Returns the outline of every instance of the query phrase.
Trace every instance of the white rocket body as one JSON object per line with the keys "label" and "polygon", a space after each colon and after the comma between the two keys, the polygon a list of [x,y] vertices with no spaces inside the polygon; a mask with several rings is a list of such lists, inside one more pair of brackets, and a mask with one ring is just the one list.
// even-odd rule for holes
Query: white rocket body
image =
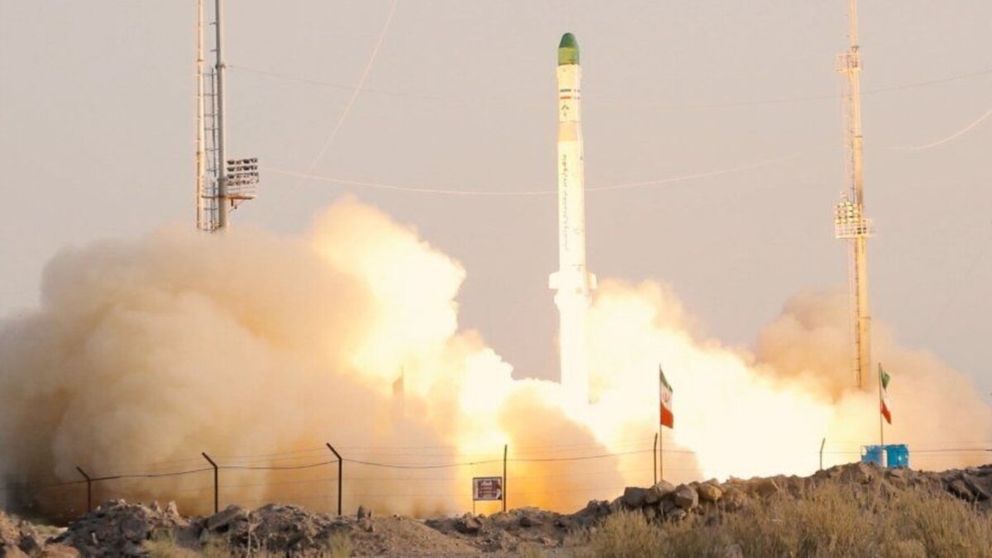
{"label": "white rocket body", "polygon": [[589,402],[589,381],[586,333],[586,318],[590,302],[591,291],[596,287],[596,278],[586,270],[586,254],[583,143],[581,127],[581,66],[577,63],[559,64],[557,68],[558,96],[558,138],[557,147],[559,250],[559,270],[550,276],[549,286],[556,291],[555,302],[559,311],[560,323],[559,327],[560,383],[574,401]]}

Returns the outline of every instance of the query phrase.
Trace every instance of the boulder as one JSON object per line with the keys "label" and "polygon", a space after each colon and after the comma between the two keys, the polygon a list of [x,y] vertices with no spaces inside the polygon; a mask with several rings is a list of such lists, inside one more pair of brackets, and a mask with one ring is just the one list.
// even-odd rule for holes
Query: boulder
{"label": "boulder", "polygon": [[577,518],[597,518],[609,515],[610,511],[609,503],[605,501],[592,500],[588,502],[585,508],[576,514],[575,514]]}
{"label": "boulder", "polygon": [[974,494],[963,479],[959,478],[950,482],[947,487],[949,492],[962,499],[972,501],[976,499]]}
{"label": "boulder", "polygon": [[647,495],[649,491],[647,489],[636,487],[626,487],[622,496],[624,505],[632,509],[642,507],[646,502]]}
{"label": "boulder", "polygon": [[696,490],[687,485],[681,485],[673,492],[673,501],[677,507],[683,510],[689,510],[698,506],[699,500],[699,496]]}
{"label": "boulder", "polygon": [[719,501],[723,494],[723,491],[714,483],[710,482],[706,482],[699,485],[696,489],[700,500],[713,503]]}
{"label": "boulder", "polygon": [[688,515],[687,511],[683,509],[679,508],[675,508],[666,514],[666,519],[673,521],[680,521],[685,519]]}
{"label": "boulder", "polygon": [[907,469],[897,468],[895,469],[889,469],[886,474],[887,480],[893,485],[899,487],[905,487],[908,483]]}
{"label": "boulder", "polygon": [[235,522],[247,521],[247,511],[236,505],[231,505],[223,510],[207,518],[205,525],[208,530],[212,532],[223,533],[228,531]]}
{"label": "boulder", "polygon": [[672,510],[678,508],[672,499],[665,499],[659,503],[658,508],[660,514],[665,515]]}
{"label": "boulder", "polygon": [[540,527],[543,523],[540,518],[533,514],[524,514],[519,521],[519,526],[526,528]]}
{"label": "boulder", "polygon": [[645,504],[655,504],[675,490],[675,486],[665,480],[661,480],[649,489],[648,490],[645,496]]}
{"label": "boulder", "polygon": [[372,513],[371,509],[366,508],[362,505],[360,505],[356,513],[356,518],[360,520],[372,517]]}
{"label": "boulder", "polygon": [[25,553],[32,556],[36,555],[41,552],[45,544],[44,538],[36,533],[30,532],[22,535],[17,547]]}
{"label": "boulder", "polygon": [[609,503],[608,508],[611,514],[617,513],[622,510],[623,501],[623,497],[618,497]]}
{"label": "boulder", "polygon": [[725,490],[721,499],[722,506],[729,511],[736,511],[743,508],[746,505],[747,497],[743,491],[735,487],[730,487]]}
{"label": "boulder", "polygon": [[136,542],[144,541],[150,530],[150,526],[146,518],[131,516],[126,516],[120,523],[120,527],[121,535],[129,541]]}
{"label": "boulder", "polygon": [[474,535],[478,534],[482,527],[482,524],[480,520],[470,514],[467,514],[457,520],[455,524],[455,527],[458,532],[465,534]]}
{"label": "boulder", "polygon": [[771,479],[761,479],[752,485],[752,489],[754,494],[762,498],[767,498],[779,493],[781,490],[776,482]]}
{"label": "boulder", "polygon": [[989,500],[992,496],[986,488],[982,486],[978,479],[966,473],[963,473],[961,479],[969,489],[974,496],[975,499],[980,501]]}
{"label": "boulder", "polygon": [[842,466],[839,478],[844,481],[862,484],[866,484],[874,479],[880,471],[877,466],[870,464],[860,462]]}

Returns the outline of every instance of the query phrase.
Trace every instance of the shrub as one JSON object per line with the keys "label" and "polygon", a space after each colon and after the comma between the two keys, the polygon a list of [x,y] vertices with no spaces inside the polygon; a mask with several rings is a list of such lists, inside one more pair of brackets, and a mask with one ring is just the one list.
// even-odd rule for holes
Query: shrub
{"label": "shrub", "polygon": [[648,523],[641,514],[625,512],[609,517],[589,539],[591,555],[608,558],[669,557],[723,557],[737,555],[748,557],[784,556],[810,558],[841,556],[855,558],[887,558],[944,557],[978,558],[992,556],[992,520],[966,503],[938,492],[902,491],[893,495],[870,486],[828,485],[812,489],[804,499],[796,499],[782,493],[766,501],[753,501],[751,506],[736,512],[714,512],[706,517],[694,515],[679,523]]}
{"label": "shrub", "polygon": [[650,556],[658,556],[659,551],[662,547],[661,530],[647,522],[643,515],[639,513],[624,511],[608,517],[590,540],[590,549],[596,558],[634,558]]}
{"label": "shrub", "polygon": [[353,552],[353,546],[349,534],[342,532],[335,532],[328,538],[327,549],[329,558],[349,558]]}

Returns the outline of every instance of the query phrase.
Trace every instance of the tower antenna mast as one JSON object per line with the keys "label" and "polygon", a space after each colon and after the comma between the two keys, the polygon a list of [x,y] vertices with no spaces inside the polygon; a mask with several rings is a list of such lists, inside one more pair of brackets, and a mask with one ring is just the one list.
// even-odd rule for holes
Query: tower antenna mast
{"label": "tower antenna mast", "polygon": [[227,226],[228,218],[228,191],[225,160],[224,83],[223,43],[222,39],[223,27],[222,23],[223,5],[223,0],[215,0],[215,19],[214,23],[215,39],[215,61],[214,66],[215,92],[215,126],[217,159],[221,163],[216,170],[217,228],[222,229]]}
{"label": "tower antenna mast", "polygon": [[204,55],[203,0],[197,0],[197,52],[196,56],[197,78],[196,82],[197,94],[196,118],[197,122],[196,182],[197,200],[197,229],[212,232],[227,229],[229,213],[242,202],[254,198],[259,178],[257,158],[236,159],[226,160],[225,99],[225,86],[224,77],[226,66],[223,59],[223,0],[214,0],[214,42],[213,46],[214,62],[209,72],[205,71]]}
{"label": "tower antenna mast", "polygon": [[196,124],[195,159],[195,191],[196,225],[198,229],[204,229],[206,172],[205,116],[204,77],[204,47],[203,24],[204,17],[203,6],[203,0],[196,0],[195,47],[196,51],[195,70],[195,102]]}
{"label": "tower antenna mast", "polygon": [[847,240],[851,247],[851,259],[850,278],[854,315],[854,366],[857,386],[862,389],[871,369],[871,321],[868,298],[867,255],[867,241],[872,231],[870,220],[865,217],[864,206],[862,121],[861,114],[861,88],[860,83],[861,63],[858,39],[856,0],[849,0],[849,49],[838,56],[838,71],[845,76],[843,100],[844,106],[846,154],[845,158],[848,188],[835,210],[835,231],[837,238]]}

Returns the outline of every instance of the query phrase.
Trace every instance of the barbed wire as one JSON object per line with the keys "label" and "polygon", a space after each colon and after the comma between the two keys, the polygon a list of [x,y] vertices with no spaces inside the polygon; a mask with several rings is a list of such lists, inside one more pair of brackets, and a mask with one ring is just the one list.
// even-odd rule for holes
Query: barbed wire
{"label": "barbed wire", "polygon": [[[163,472],[138,472],[93,476],[86,480],[82,479],[43,483],[15,483],[10,486],[17,488],[48,489],[84,485],[89,482],[152,480],[187,476],[214,471],[212,466]],[[341,462],[374,468],[410,471],[427,471],[503,464],[503,457],[480,460],[433,463],[390,462],[344,457]],[[562,463],[596,460],[654,453],[654,448],[638,449],[582,455],[533,457],[508,456],[505,460],[508,464]],[[218,471],[243,472],[257,472],[264,471],[283,472],[313,469],[338,464],[337,459],[292,465],[253,465],[218,463]],[[923,455],[932,458],[964,453],[992,453],[992,447],[925,447],[911,450],[913,455]],[[384,480],[453,481],[460,477],[368,477],[356,476],[349,479],[365,481]],[[286,454],[293,455],[292,459],[300,459],[320,450],[313,449],[281,453],[272,453],[241,457],[268,457],[274,459],[285,458]],[[861,449],[826,449],[809,451],[809,455],[859,455],[863,453]],[[257,485],[230,485],[230,488],[330,481],[334,478],[319,478],[321,479],[264,483]],[[665,455],[698,455],[697,451],[678,448],[665,448],[660,452]],[[576,448],[597,447],[593,444],[575,444],[577,445],[544,446],[548,451]],[[546,475],[518,475],[521,479],[544,478],[554,478],[557,474]],[[668,467],[669,469],[698,470],[696,467]],[[617,471],[605,471],[586,473],[590,475],[606,474]],[[542,446],[525,446],[535,450]],[[369,450],[374,448],[355,445]],[[396,448],[378,448],[384,450]],[[402,449],[415,448],[411,446]]]}

